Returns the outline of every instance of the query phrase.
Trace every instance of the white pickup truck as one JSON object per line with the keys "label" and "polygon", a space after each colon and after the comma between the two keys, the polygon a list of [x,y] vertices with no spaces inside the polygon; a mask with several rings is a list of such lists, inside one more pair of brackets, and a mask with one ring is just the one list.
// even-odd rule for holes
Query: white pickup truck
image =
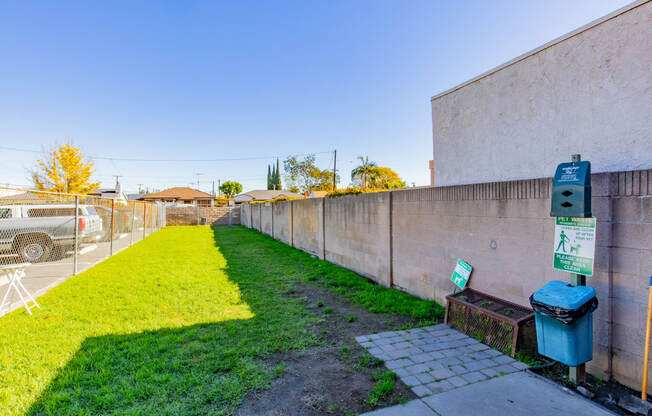
{"label": "white pickup truck", "polygon": [[[0,253],[7,254],[18,254],[22,260],[30,263],[46,261],[55,247],[70,247],[74,246],[75,222],[75,204],[54,204],[50,205],[10,205],[0,206]],[[96,241],[101,235],[103,225],[101,219],[92,206],[80,205],[78,209],[78,242],[82,243]]]}

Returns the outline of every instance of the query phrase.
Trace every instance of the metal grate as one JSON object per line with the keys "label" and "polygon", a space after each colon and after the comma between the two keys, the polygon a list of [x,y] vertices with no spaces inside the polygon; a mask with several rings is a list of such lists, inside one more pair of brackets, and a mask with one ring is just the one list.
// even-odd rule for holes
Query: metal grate
{"label": "metal grate", "polygon": [[534,315],[531,309],[513,303],[470,289],[466,289],[461,292],[447,296],[446,324],[500,351],[513,356],[521,349],[533,349],[536,344],[536,335],[534,325]]}

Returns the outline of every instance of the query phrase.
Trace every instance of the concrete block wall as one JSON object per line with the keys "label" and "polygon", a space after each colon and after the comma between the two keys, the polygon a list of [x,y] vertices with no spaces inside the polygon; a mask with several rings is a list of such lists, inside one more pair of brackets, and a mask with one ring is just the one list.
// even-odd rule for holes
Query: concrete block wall
{"label": "concrete block wall", "polygon": [[[330,199],[318,198],[274,203],[274,237],[285,242],[287,229],[295,247],[355,271],[381,284],[395,287],[421,297],[441,301],[453,290],[450,276],[458,257],[474,266],[470,287],[528,307],[528,296],[552,279],[569,281],[569,274],[552,269],[554,219],[549,216],[551,178],[528,180],[402,190]],[[605,377],[612,374],[615,379],[633,388],[640,389],[649,277],[652,273],[652,170],[593,174],[593,215],[597,217],[595,275],[587,278],[587,285],[595,287],[600,305],[594,316],[594,359],[586,366],[592,374]],[[258,204],[251,204],[252,228],[261,229],[256,223]]]}
{"label": "concrete block wall", "polygon": [[[608,352],[608,342],[610,337],[613,344],[613,372],[617,379],[625,384],[638,390],[642,377],[642,372],[645,326],[649,285],[649,279],[652,275],[652,170],[645,171],[623,172],[610,175],[609,185],[611,193],[610,204],[605,204],[605,212],[611,215],[612,223],[605,222],[601,230],[605,238],[600,238],[596,260],[599,266],[598,275],[592,284],[598,292],[598,297],[603,306],[607,305],[611,292],[613,307],[611,311],[607,308],[598,309],[594,326],[598,328],[594,338],[599,354],[597,360],[592,361],[589,369],[597,373],[604,365],[605,357]],[[647,376],[652,378],[652,370]]]}
{"label": "concrete block wall", "polygon": [[241,224],[240,206],[221,206],[217,207],[166,207],[166,221],[167,225],[200,225],[202,217],[206,219],[206,224],[215,225]]}
{"label": "concrete block wall", "polygon": [[241,224],[249,228],[251,228],[251,204],[242,204],[240,205],[239,205],[241,209]]}
{"label": "concrete block wall", "polygon": [[272,236],[276,239],[290,245],[293,245],[292,236],[292,205],[291,201],[280,201],[273,204],[273,231]]}
{"label": "concrete block wall", "polygon": [[390,230],[389,191],[370,194],[354,195],[325,199],[325,258],[329,261],[347,268],[367,277],[384,286],[390,286]]}
{"label": "concrete block wall", "polygon": [[471,287],[526,306],[529,295],[546,281],[565,276],[551,270],[554,220],[549,217],[550,201],[550,179],[398,191],[393,194],[393,280],[395,285],[419,296],[445,302],[445,296],[453,291],[453,284],[449,279],[457,259],[463,259],[474,267]]}
{"label": "concrete block wall", "polygon": [[323,258],[323,212],[324,198],[312,198],[292,201],[293,221],[292,226],[294,247]]}
{"label": "concrete block wall", "polygon": [[261,226],[261,204],[252,204],[250,205],[251,209],[251,228],[253,228],[259,231],[262,231]]}
{"label": "concrete block wall", "polygon": [[272,203],[268,203],[258,204],[260,207],[260,215],[261,227],[260,231],[265,234],[272,236],[273,225],[273,221],[272,210],[273,210]]}

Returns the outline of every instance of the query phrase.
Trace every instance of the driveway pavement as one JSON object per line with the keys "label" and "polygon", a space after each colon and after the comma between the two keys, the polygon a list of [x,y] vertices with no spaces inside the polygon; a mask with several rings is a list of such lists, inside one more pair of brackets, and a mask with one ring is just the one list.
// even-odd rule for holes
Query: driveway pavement
{"label": "driveway pavement", "polygon": [[527,416],[550,415],[594,416],[613,415],[609,411],[588,400],[564,391],[556,385],[524,371],[526,365],[442,324],[429,327],[362,336],[355,339],[371,354],[385,361],[385,365],[397,374],[406,385],[420,398],[404,404],[367,413],[364,416],[435,415],[445,416],[464,415],[520,415]]}

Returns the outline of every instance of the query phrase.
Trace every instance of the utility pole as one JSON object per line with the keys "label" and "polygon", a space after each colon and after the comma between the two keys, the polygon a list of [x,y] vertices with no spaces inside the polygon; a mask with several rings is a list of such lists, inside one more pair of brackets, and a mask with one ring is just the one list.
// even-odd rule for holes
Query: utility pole
{"label": "utility pole", "polygon": [[333,190],[336,190],[336,166],[337,152],[335,148],[334,152],[334,156],[333,175]]}
{"label": "utility pole", "polygon": [[222,195],[221,194],[220,188],[221,184],[221,180],[219,178],[218,180],[218,196]]}
{"label": "utility pole", "polygon": [[195,172],[194,175],[197,176],[197,188],[199,191],[200,183],[199,177],[204,174],[203,173]]}
{"label": "utility pole", "polygon": [[213,179],[212,184],[212,195],[213,197],[217,196],[215,194],[215,182]]}
{"label": "utility pole", "polygon": [[116,178],[116,190],[119,184],[119,178],[123,176],[121,175],[111,175]]}

